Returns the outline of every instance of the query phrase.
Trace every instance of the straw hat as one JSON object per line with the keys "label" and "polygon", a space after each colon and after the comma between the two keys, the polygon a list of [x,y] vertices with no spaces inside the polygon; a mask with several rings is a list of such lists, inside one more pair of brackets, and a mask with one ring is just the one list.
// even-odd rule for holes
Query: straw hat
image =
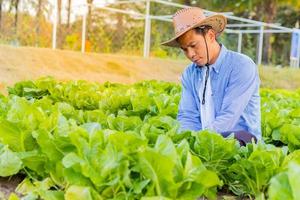
{"label": "straw hat", "polygon": [[216,33],[217,38],[224,30],[227,23],[227,20],[225,16],[218,14],[213,15],[208,17],[205,16],[203,11],[201,8],[195,7],[188,7],[190,8],[185,8],[178,11],[174,14],[173,19],[173,24],[175,32],[175,36],[171,39],[167,41],[162,43],[162,45],[164,45],[172,47],[180,47],[179,43],[176,40],[185,33],[197,27],[206,26],[211,26]]}

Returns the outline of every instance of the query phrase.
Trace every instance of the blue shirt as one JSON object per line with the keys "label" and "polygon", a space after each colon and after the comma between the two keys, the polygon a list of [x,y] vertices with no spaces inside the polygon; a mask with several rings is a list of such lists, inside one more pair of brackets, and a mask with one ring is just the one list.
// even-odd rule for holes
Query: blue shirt
{"label": "blue shirt", "polygon": [[[219,55],[215,63],[209,66],[213,69],[210,75],[211,81],[212,93],[215,112],[215,119],[212,124],[213,130],[219,133],[231,131],[245,130],[255,135],[257,139],[261,139],[261,121],[260,100],[259,89],[260,81],[256,64],[248,57],[242,54],[228,50],[222,45]],[[181,126],[181,130],[193,130],[197,131],[202,129],[201,120],[201,103],[198,95],[200,86],[203,83],[202,78],[203,68],[192,62],[185,70],[182,75],[182,91],[177,118]]]}

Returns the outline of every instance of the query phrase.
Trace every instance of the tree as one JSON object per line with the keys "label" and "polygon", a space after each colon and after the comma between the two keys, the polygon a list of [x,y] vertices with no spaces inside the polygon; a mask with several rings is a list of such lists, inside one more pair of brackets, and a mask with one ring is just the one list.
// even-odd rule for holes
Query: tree
{"label": "tree", "polygon": [[182,0],[182,2],[184,5],[188,5],[188,6],[192,5],[192,4],[191,0]]}
{"label": "tree", "polygon": [[91,28],[92,22],[92,8],[93,0],[87,0],[88,8],[87,24],[87,37],[86,37],[88,41],[90,38],[90,37],[92,30],[92,26]]}
{"label": "tree", "polygon": [[[250,10],[248,11],[254,10],[255,12],[253,19],[261,21],[268,23],[273,23],[277,22],[275,21],[278,9],[280,6],[289,5],[296,7],[300,5],[299,1],[295,0],[263,0],[265,1],[258,0],[249,0],[247,1],[239,0],[240,6],[240,8]],[[272,50],[271,41],[271,33],[266,33],[264,34],[263,57],[263,63],[268,64],[271,59]]]}
{"label": "tree", "polygon": [[72,0],[68,0],[67,11],[67,21],[68,33],[70,30],[70,25],[71,27],[70,20],[71,10]]}
{"label": "tree", "polygon": [[58,43],[58,48],[62,48],[63,39],[62,30],[62,22],[61,17],[62,19],[61,15],[62,11],[62,0],[57,0],[57,13],[58,25],[57,23],[58,31],[57,35],[58,37],[57,36],[58,41],[57,39]]}
{"label": "tree", "polygon": [[11,0],[11,2],[9,10],[11,12],[12,9],[16,10],[15,11],[15,15],[14,24],[15,34],[17,34],[18,18],[19,12],[19,8],[18,10],[19,6],[20,0]]}
{"label": "tree", "polygon": [[[234,1],[230,0],[218,0],[206,1],[196,0],[192,1],[186,0],[176,0],[176,2],[185,4],[189,6],[191,2],[194,5],[210,10],[218,12],[234,12],[235,15],[242,17],[250,18],[255,20],[262,21],[268,23],[276,23],[276,19],[278,8],[285,5],[289,5],[295,8],[300,8],[300,1],[294,0],[263,0],[265,1],[257,0],[238,0]],[[267,63],[270,61],[272,52],[271,39],[271,33],[264,33],[263,58],[263,63]]]}
{"label": "tree", "polygon": [[36,16],[35,30],[36,34],[36,45],[38,45],[38,38],[40,34],[40,20],[42,16],[42,10],[43,4],[43,0],[38,0]]}

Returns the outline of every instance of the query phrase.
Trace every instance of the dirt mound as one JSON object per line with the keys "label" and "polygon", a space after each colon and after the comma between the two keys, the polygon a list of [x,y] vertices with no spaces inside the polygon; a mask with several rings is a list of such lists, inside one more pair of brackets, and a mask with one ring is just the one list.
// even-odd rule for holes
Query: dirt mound
{"label": "dirt mound", "polygon": [[4,90],[7,85],[11,85],[17,81],[29,79],[35,79],[42,76],[52,76],[60,80],[77,80],[82,79],[92,81],[103,82],[107,81],[125,83],[131,83],[142,80],[149,79],[155,79],[175,82],[179,82],[179,78],[181,73],[188,63],[188,61],[177,61],[162,59],[156,59],[152,58],[146,59],[134,56],[118,55],[107,54],[85,53],[62,50],[55,50],[43,48],[25,47],[14,47],[2,45],[0,47],[0,90]]}

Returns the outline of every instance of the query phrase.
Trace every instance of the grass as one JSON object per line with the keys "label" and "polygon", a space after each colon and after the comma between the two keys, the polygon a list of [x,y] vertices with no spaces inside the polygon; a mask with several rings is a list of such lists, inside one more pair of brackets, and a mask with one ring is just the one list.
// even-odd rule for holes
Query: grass
{"label": "grass", "polygon": [[290,90],[299,89],[300,87],[300,69],[298,68],[287,68],[289,67],[283,68],[279,68],[268,66],[263,66],[259,68],[259,69],[261,81],[261,87],[276,89],[277,88],[281,88]]}

